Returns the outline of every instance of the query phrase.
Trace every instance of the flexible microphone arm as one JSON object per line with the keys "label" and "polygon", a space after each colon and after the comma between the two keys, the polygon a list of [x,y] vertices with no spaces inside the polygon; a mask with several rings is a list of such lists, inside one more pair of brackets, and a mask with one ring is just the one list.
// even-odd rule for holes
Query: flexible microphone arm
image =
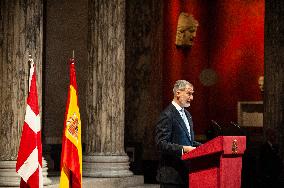
{"label": "flexible microphone arm", "polygon": [[232,121],[230,123],[236,127],[240,129],[242,128],[236,123]]}
{"label": "flexible microphone arm", "polygon": [[221,130],[221,126],[214,120],[211,120],[212,123],[217,126],[219,130]]}

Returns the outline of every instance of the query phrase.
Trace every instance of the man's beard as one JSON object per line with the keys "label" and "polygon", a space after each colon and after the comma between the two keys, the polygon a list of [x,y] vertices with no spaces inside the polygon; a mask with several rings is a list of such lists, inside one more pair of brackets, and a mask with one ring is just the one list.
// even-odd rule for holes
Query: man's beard
{"label": "man's beard", "polygon": [[190,102],[186,102],[184,105],[185,108],[190,107]]}

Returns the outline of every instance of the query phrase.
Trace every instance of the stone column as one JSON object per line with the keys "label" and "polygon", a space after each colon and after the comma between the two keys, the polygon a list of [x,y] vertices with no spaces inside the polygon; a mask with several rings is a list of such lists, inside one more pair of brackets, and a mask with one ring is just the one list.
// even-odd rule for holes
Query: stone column
{"label": "stone column", "polygon": [[[264,40],[265,47],[264,64],[265,64],[264,87],[264,129],[271,128],[275,129],[278,133],[279,145],[280,153],[283,160],[284,160],[284,73],[284,32],[284,22],[283,18],[284,12],[284,2],[281,0],[275,0],[273,1],[265,1],[265,42]],[[284,180],[284,170],[283,172],[283,182]]]}
{"label": "stone column", "polygon": [[89,8],[89,15],[88,46],[89,64],[86,103],[87,106],[88,120],[86,127],[86,139],[85,137],[86,149],[83,158],[83,176],[100,177],[119,177],[130,176],[133,174],[129,170],[129,160],[124,150],[124,116],[125,96],[124,92],[125,62],[125,0],[89,0],[88,4]]}
{"label": "stone column", "polygon": [[[141,170],[142,160],[152,161],[157,159],[156,147],[154,139],[154,131],[156,124],[157,118],[163,109],[162,102],[163,97],[160,92],[163,88],[162,76],[163,64],[163,8],[164,1],[142,0],[133,0],[131,1],[126,1],[126,44],[125,49],[126,53],[125,62],[125,112],[128,116],[125,116],[125,146],[135,147],[135,159],[133,166],[135,170]],[[141,154],[141,156],[137,156],[137,154]]]}
{"label": "stone column", "polygon": [[[26,105],[26,101],[28,93],[28,77],[29,70],[28,55],[31,54],[36,64],[37,72],[37,81],[39,100],[39,105],[41,108],[42,84],[42,53],[43,39],[42,35],[43,31],[42,16],[43,4],[42,0],[25,1],[17,0],[1,0],[0,5],[1,10],[0,13],[0,66],[0,102],[1,106],[0,117],[0,150],[3,152],[0,152],[0,187],[10,187],[15,186],[19,187],[20,179],[18,175],[15,171],[16,161],[25,113]],[[43,168],[43,172],[45,176],[44,181],[46,185],[50,182],[46,180],[47,168]],[[43,161],[43,166],[47,164]]]}

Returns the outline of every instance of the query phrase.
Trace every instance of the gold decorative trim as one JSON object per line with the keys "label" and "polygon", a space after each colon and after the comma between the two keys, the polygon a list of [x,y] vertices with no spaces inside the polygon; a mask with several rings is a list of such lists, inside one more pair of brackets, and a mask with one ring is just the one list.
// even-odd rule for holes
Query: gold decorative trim
{"label": "gold decorative trim", "polygon": [[232,152],[233,154],[237,154],[238,152],[238,146],[237,141],[235,138],[232,142]]}

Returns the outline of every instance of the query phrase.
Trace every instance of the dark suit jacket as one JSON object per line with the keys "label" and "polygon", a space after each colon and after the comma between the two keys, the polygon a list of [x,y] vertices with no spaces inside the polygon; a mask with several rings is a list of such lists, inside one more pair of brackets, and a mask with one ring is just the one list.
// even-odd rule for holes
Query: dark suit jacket
{"label": "dark suit jacket", "polygon": [[182,151],[182,145],[193,146],[199,146],[200,144],[194,140],[194,135],[192,117],[186,109],[185,111],[191,130],[189,135],[188,131],[184,122],[174,105],[170,104],[161,114],[156,126],[155,135],[155,139],[157,147],[160,153],[160,165],[158,170],[157,179],[161,183],[184,184],[186,185],[188,182],[187,178],[189,169],[185,165],[181,159]]}

